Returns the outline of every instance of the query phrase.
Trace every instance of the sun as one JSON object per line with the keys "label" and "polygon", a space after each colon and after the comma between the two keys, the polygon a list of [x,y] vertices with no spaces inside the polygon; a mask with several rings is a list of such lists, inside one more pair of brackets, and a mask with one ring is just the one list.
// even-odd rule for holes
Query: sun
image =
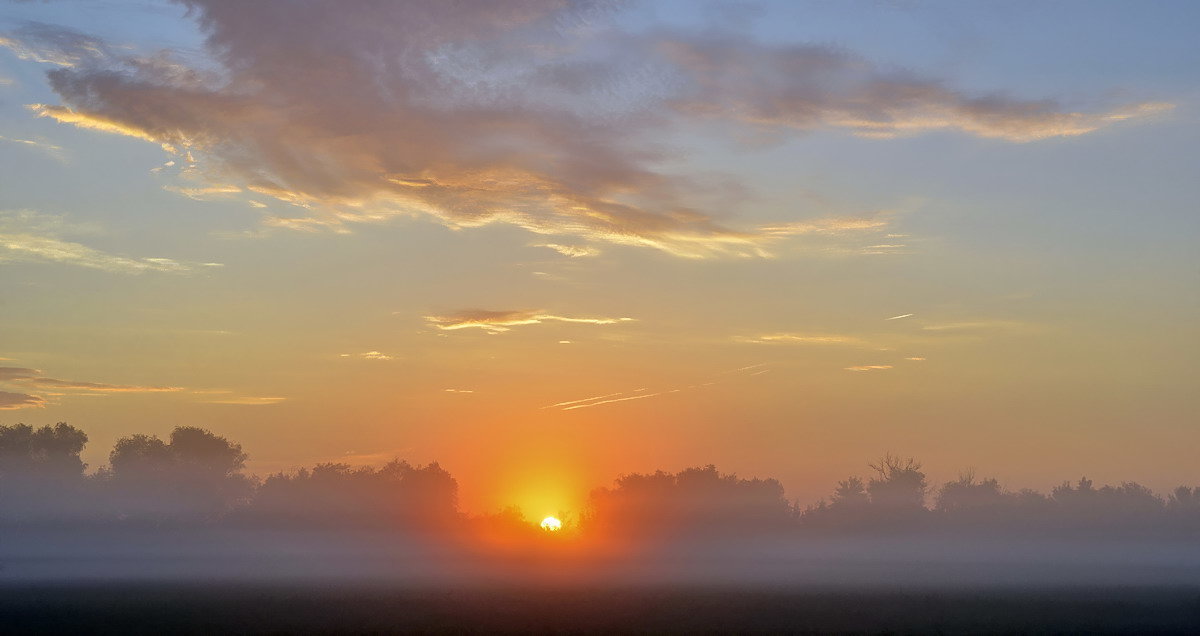
{"label": "sun", "polygon": [[551,532],[557,532],[562,529],[562,522],[558,519],[552,516],[548,516],[541,521],[540,526],[544,531]]}

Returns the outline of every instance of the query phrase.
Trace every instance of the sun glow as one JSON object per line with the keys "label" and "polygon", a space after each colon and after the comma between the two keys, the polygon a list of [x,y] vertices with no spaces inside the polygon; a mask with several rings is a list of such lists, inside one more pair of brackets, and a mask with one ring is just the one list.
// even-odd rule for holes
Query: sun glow
{"label": "sun glow", "polygon": [[541,521],[540,526],[542,530],[549,532],[559,532],[562,528],[562,522],[558,519],[552,516],[548,516]]}

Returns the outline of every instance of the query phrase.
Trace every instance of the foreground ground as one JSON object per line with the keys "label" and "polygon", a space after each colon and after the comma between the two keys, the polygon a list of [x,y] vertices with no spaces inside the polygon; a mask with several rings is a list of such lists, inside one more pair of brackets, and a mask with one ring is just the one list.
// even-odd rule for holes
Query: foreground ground
{"label": "foreground ground", "polygon": [[555,589],[539,587],[409,588],[386,584],[332,583],[306,585],[99,583],[47,583],[4,586],[0,591],[0,621],[6,634],[39,633],[205,634],[218,633],[379,633],[448,631],[461,632],[767,632],[816,633],[1196,633],[1200,631],[1200,587],[989,589],[958,590],[934,589],[739,588],[640,587]]}

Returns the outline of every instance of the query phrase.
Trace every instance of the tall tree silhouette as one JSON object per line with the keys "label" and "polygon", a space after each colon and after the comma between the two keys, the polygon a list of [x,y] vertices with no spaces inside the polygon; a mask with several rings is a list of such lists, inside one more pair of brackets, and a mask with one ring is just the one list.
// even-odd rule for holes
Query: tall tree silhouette
{"label": "tall tree silhouette", "polygon": [[923,509],[928,486],[925,473],[921,469],[921,464],[911,457],[903,459],[889,454],[869,466],[877,472],[868,482],[866,488],[873,506],[886,509],[901,511],[910,511]]}
{"label": "tall tree silhouette", "polygon": [[79,505],[85,466],[79,455],[89,439],[84,432],[60,421],[54,426],[45,426],[35,429],[28,425],[0,426],[0,517],[12,519],[26,519],[67,512]]}
{"label": "tall tree silhouette", "polygon": [[169,519],[212,519],[246,501],[253,492],[253,483],[242,472],[247,456],[239,445],[197,427],[177,427],[172,432],[167,443],[157,437],[138,434],[120,439],[115,445],[110,455],[110,468],[105,477],[117,509],[121,515],[160,520]]}

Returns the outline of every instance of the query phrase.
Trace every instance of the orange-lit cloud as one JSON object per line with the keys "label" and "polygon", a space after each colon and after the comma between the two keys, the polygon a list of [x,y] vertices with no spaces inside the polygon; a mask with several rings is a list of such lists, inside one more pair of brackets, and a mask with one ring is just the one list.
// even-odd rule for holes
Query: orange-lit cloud
{"label": "orange-lit cloud", "polygon": [[588,246],[576,245],[568,245],[553,243],[540,243],[532,245],[535,247],[542,247],[551,249],[565,256],[574,258],[592,256],[600,255],[600,250]]}
{"label": "orange-lit cloud", "polygon": [[776,344],[813,345],[851,345],[860,346],[866,344],[864,340],[855,336],[832,334],[786,333],[775,333],[752,337],[739,337],[734,339],[739,342]]}
{"label": "orange-lit cloud", "polygon": [[352,354],[346,353],[340,354],[340,357],[348,358],[352,357],[367,360],[389,361],[394,359],[394,356],[377,351],[362,352],[364,353]]}
{"label": "orange-lit cloud", "polygon": [[882,370],[888,370],[894,367],[891,365],[862,365],[858,366],[845,367],[845,370],[860,372],[864,372]]}
{"label": "orange-lit cloud", "polygon": [[241,187],[230,185],[216,185],[200,187],[184,187],[168,185],[163,188],[168,191],[174,192],[195,200],[205,200],[209,198],[240,193],[243,191]]}
{"label": "orange-lit cloud", "polygon": [[13,410],[27,408],[41,408],[46,404],[45,399],[39,396],[29,394],[0,391],[0,410]]}
{"label": "orange-lit cloud", "polygon": [[761,227],[759,231],[764,235],[778,237],[817,234],[837,234],[868,230],[878,230],[888,227],[889,221],[883,213],[874,217],[825,218],[808,221],[780,224]]}
{"label": "orange-lit cloud", "polygon": [[785,129],[845,128],[862,137],[890,138],[940,130],[950,130],[1013,142],[1029,142],[1048,138],[1084,135],[1120,121],[1151,116],[1170,110],[1173,104],[1153,102],[1132,103],[1094,113],[1067,111],[1051,100],[1020,100],[993,95],[975,96],[947,87],[943,82],[906,73],[885,71],[851,53],[821,46],[766,46],[727,37],[723,39],[680,39],[664,42],[660,48],[692,78],[692,91],[673,100],[674,107],[690,114],[712,117],[731,117],[753,125]]}
{"label": "orange-lit cloud", "polygon": [[559,316],[538,311],[517,310],[507,311],[495,311],[470,309],[442,316],[426,316],[425,320],[431,325],[441,330],[455,330],[471,328],[477,328],[493,333],[509,331],[511,327],[540,324],[549,321],[598,325],[606,325],[632,321],[634,318],[580,317]]}
{"label": "orange-lit cloud", "polygon": [[277,404],[286,400],[286,397],[267,397],[245,396],[243,397],[235,397],[206,401],[210,404],[233,405],[258,406],[265,406]]}
{"label": "orange-lit cloud", "polygon": [[[574,237],[591,243],[647,247],[685,258],[770,256],[774,245],[804,234],[878,230],[879,220],[803,221],[742,230],[717,221],[723,206],[700,194],[720,189],[711,180],[663,171],[669,152],[649,140],[676,120],[714,117],[751,126],[790,130],[839,127],[861,136],[886,138],[942,129],[1016,142],[1085,134],[1113,123],[1163,113],[1170,104],[1136,103],[1088,112],[1069,111],[1052,102],[969,95],[934,79],[884,71],[851,54],[815,46],[773,46],[733,36],[701,38],[621,33],[616,22],[590,4],[546,0],[446,3],[376,3],[348,12],[336,3],[296,3],[274,0],[245,3],[192,0],[187,4],[206,34],[212,60],[224,67],[219,74],[191,68],[165,52],[151,56],[131,54],[74,31],[42,26],[17,30],[0,42],[25,58],[59,66],[47,74],[63,105],[33,104],[34,113],[79,127],[147,140],[186,158],[212,185],[180,189],[204,197],[206,188],[241,188],[297,207],[297,215],[267,217],[269,225],[311,231],[422,214],[457,229],[509,223],[540,235]],[[591,249],[556,241],[542,244],[568,256],[587,256]],[[858,253],[895,253],[896,244],[879,244]]]}
{"label": "orange-lit cloud", "polygon": [[130,385],[124,385],[82,381],[64,380],[44,376],[40,370],[28,368],[10,367],[0,367],[0,382],[17,384],[44,389],[85,391],[104,393],[178,392],[185,390],[181,387]]}

